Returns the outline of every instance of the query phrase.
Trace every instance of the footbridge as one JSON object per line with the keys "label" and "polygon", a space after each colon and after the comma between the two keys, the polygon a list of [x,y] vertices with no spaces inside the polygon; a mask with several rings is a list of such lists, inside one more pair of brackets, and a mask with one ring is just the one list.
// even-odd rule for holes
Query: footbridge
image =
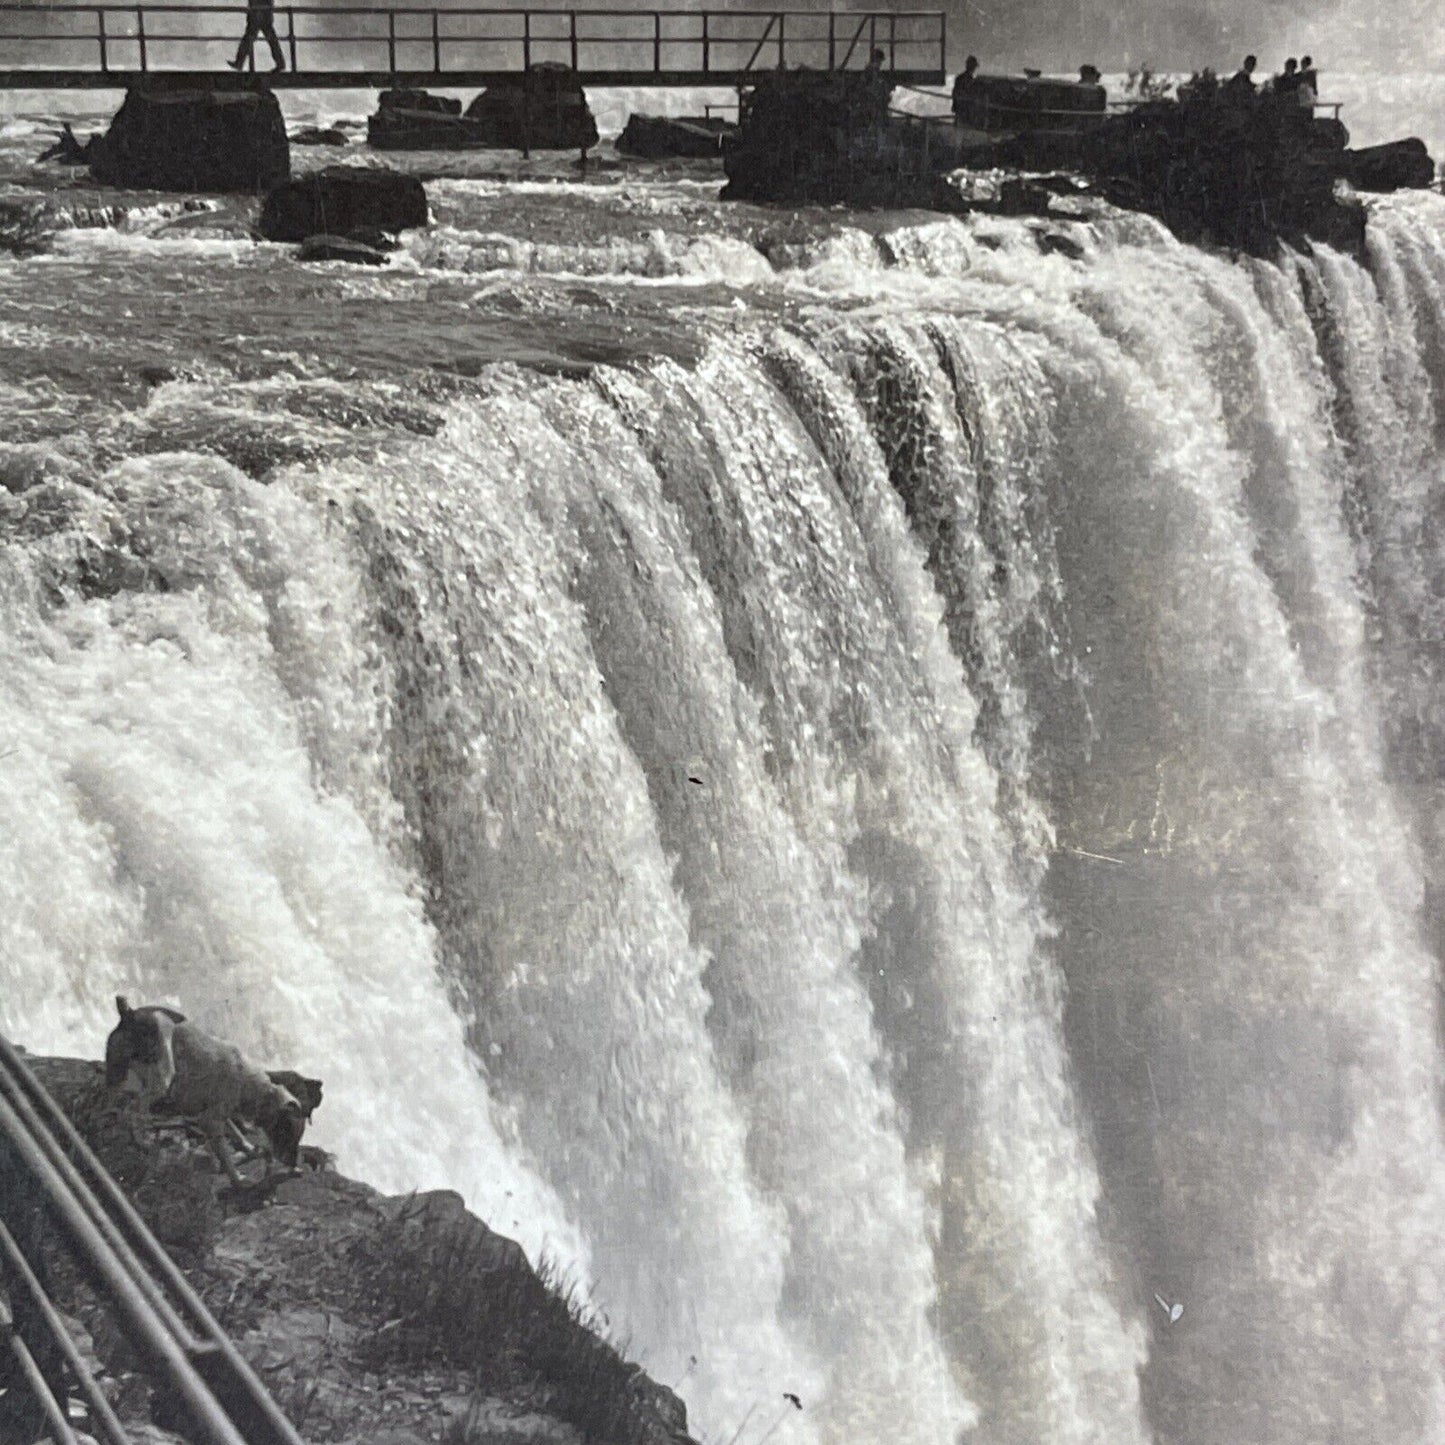
{"label": "footbridge", "polygon": [[[227,65],[248,25],[245,5],[11,3],[0,0],[0,89],[124,89],[135,85],[226,88],[479,88],[515,80],[541,65],[567,67],[585,87],[741,87],[776,69],[860,70],[873,65],[895,84],[940,85],[945,79],[945,18],[942,12],[904,11],[555,9],[477,8],[463,6],[289,5],[252,0],[270,16],[285,68],[235,72]],[[255,49],[263,65],[270,55],[263,30]]]}

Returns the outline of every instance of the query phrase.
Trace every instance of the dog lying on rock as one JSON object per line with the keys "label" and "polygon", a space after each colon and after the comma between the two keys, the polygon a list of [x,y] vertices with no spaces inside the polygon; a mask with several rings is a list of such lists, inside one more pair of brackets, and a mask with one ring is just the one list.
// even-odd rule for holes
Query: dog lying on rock
{"label": "dog lying on rock", "polygon": [[143,1117],[155,1103],[198,1125],[233,1186],[243,1184],[226,1141],[226,1129],[232,1121],[256,1125],[266,1137],[272,1157],[287,1168],[295,1170],[307,1119],[320,1101],[320,1082],[291,1075],[307,1095],[308,1107],[262,1069],[246,1060],[237,1048],[204,1032],[175,1010],[154,1004],[133,1008],[124,997],[116,997],[119,1021],[106,1040],[105,1079],[112,1088],[126,1088],[137,1095],[136,1106]]}

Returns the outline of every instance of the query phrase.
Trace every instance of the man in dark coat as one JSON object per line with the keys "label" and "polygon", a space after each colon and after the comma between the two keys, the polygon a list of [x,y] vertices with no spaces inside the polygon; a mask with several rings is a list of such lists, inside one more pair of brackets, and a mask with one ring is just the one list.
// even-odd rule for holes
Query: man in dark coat
{"label": "man in dark coat", "polygon": [[285,69],[283,53],[275,28],[274,15],[274,0],[247,0],[247,17],[245,30],[235,58],[227,63],[238,72],[249,62],[254,66],[253,49],[257,36],[262,35],[266,38],[273,61],[273,69],[278,72]]}

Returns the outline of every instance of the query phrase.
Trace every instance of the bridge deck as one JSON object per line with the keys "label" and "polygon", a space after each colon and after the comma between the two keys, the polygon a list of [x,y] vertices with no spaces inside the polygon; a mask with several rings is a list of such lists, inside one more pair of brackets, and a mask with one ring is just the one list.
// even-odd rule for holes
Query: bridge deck
{"label": "bridge deck", "polygon": [[238,74],[226,66],[248,24],[245,5],[52,5],[0,2],[0,89],[113,89],[133,85],[310,88],[432,87],[470,89],[509,80],[540,64],[562,64],[590,86],[739,86],[777,68],[862,69],[877,52],[882,71],[898,84],[935,85],[944,81],[945,21],[942,12],[871,11],[867,12],[474,8],[457,6],[274,6],[274,32],[286,69],[272,72],[267,37],[259,36],[251,68]]}

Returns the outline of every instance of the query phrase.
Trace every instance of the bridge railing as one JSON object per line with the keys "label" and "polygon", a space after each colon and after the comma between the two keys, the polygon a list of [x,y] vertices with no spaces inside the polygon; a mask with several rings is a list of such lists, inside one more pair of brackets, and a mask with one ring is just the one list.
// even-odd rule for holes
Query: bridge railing
{"label": "bridge railing", "polygon": [[[880,50],[885,72],[944,72],[945,21],[940,12],[876,11],[869,12],[477,8],[459,7],[277,5],[274,27],[292,73],[434,74],[523,71],[541,62],[559,63],[582,73],[652,76],[675,74],[732,76],[752,71],[801,66],[816,69],[861,68]],[[68,5],[0,2],[0,53],[14,60],[0,68],[14,74],[29,69],[137,73],[220,69],[246,29],[245,5],[112,4]],[[267,49],[263,38],[257,48],[264,63]]]}

